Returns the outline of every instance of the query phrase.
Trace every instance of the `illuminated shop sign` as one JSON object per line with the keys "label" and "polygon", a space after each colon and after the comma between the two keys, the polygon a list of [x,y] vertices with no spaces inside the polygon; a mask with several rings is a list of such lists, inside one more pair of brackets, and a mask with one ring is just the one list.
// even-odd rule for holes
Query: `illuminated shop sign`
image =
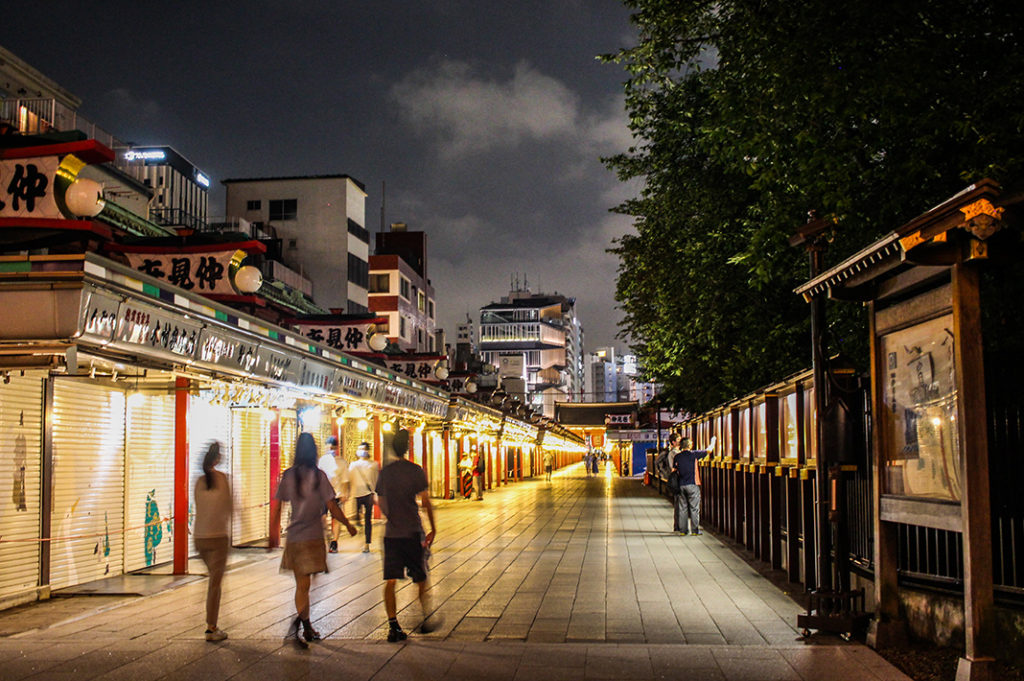
{"label": "illuminated shop sign", "polygon": [[195,180],[201,187],[207,188],[210,186],[210,182],[209,178],[202,173],[196,170],[195,176]]}
{"label": "illuminated shop sign", "polygon": [[134,149],[126,152],[124,156],[125,160],[130,162],[135,161],[164,161],[167,157],[167,149]]}

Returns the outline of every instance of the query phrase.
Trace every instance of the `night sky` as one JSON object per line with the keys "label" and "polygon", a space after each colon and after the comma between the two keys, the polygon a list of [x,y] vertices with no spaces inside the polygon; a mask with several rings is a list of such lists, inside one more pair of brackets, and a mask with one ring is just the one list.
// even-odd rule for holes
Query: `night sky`
{"label": "night sky", "polygon": [[5,12],[0,44],[83,100],[80,113],[125,142],[171,145],[213,179],[210,217],[223,214],[223,178],[344,173],[367,186],[366,228],[377,232],[381,223],[382,182],[386,182],[386,223],[400,221],[429,234],[429,273],[436,290],[439,320],[454,343],[454,324],[507,293],[513,277],[525,278],[532,288],[576,297],[588,349],[612,343],[620,317],[613,298],[618,259],[604,252],[614,238],[630,230],[630,220],[608,211],[638,189],[620,184],[599,158],[625,150],[631,143],[623,107],[621,67],[599,63],[594,57],[635,43],[626,8],[614,0],[482,2],[478,0],[251,2],[23,2]]}

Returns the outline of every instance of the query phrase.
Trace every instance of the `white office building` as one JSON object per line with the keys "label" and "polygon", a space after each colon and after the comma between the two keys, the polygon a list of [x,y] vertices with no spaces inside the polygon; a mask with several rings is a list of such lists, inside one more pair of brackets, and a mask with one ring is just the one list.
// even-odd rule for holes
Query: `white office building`
{"label": "white office building", "polygon": [[226,190],[226,210],[228,216],[242,218],[263,228],[271,228],[281,242],[281,258],[286,265],[314,283],[313,298],[319,306],[343,313],[368,312],[369,258],[369,233],[365,226],[365,186],[347,175],[324,175],[320,176],[278,177],[223,180]]}

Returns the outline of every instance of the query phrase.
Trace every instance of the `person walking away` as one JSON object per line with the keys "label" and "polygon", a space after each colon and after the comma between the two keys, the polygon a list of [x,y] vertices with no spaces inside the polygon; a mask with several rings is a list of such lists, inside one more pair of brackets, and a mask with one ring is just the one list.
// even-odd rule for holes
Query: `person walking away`
{"label": "person walking away", "polygon": [[[340,453],[338,445],[338,439],[331,434],[326,441],[328,451],[319,460],[318,465],[320,469],[326,473],[337,495],[335,501],[343,510],[349,496],[349,466],[347,461]],[[332,516],[331,521],[331,540],[329,546],[330,553],[336,553],[340,534],[341,526]]]}
{"label": "person walking away", "polygon": [[297,439],[293,465],[283,473],[275,497],[278,503],[272,506],[271,527],[280,524],[282,502],[291,502],[291,515],[281,567],[282,571],[292,571],[296,586],[295,595],[296,617],[291,624],[285,638],[306,649],[310,641],[320,640],[321,636],[312,626],[310,620],[309,593],[312,575],[327,571],[326,554],[323,530],[323,517],[326,510],[354,536],[358,532],[338,505],[336,494],[326,473],[317,467],[317,446],[310,432],[302,432]]}
{"label": "person walking away", "polygon": [[475,500],[482,501],[483,496],[483,482],[486,464],[484,455],[478,449],[477,445],[472,445],[472,481],[475,494]]}
{"label": "person walking away", "polygon": [[592,471],[595,477],[599,472],[599,463],[600,459],[596,452],[592,456],[591,461]]}
{"label": "person walking away", "polygon": [[700,488],[695,479],[696,462],[713,452],[716,444],[716,437],[713,435],[706,450],[690,450],[690,439],[673,434],[670,444],[674,441],[678,448],[673,460],[673,470],[678,474],[679,492],[676,499],[676,513],[678,530],[683,536],[691,532],[696,535],[702,534],[700,527],[700,505],[701,497]]}
{"label": "person walking away", "polygon": [[553,456],[551,452],[547,450],[544,451],[543,459],[545,470],[546,481],[550,482],[552,478],[553,460]]}
{"label": "person walking away", "polygon": [[372,540],[372,525],[375,490],[379,475],[379,468],[377,463],[370,459],[370,447],[368,442],[361,442],[357,450],[357,459],[349,467],[349,475],[352,493],[355,499],[356,507],[356,521],[357,525],[361,514],[364,520],[365,543],[363,553],[369,553]]}
{"label": "person walking away", "polygon": [[228,634],[217,626],[223,579],[229,548],[230,525],[233,502],[227,475],[215,468],[221,461],[220,442],[214,441],[209,444],[203,462],[203,474],[196,479],[193,498],[195,502],[195,521],[193,532],[195,546],[208,571],[208,584],[206,600],[206,641],[215,642],[228,638]]}
{"label": "person walking away", "polygon": [[[392,444],[396,459],[381,470],[376,490],[381,508],[386,517],[384,541],[384,558],[383,577],[385,581],[384,598],[389,630],[387,638],[388,642],[400,642],[408,637],[397,621],[396,581],[408,575],[417,586],[423,618],[420,628],[421,633],[429,633],[437,627],[437,620],[431,616],[428,593],[427,554],[436,534],[434,514],[428,491],[427,477],[423,469],[405,458],[408,449],[409,433],[404,428],[395,434]],[[424,535],[422,522],[417,504],[417,497],[425,512],[430,524],[430,531]]]}

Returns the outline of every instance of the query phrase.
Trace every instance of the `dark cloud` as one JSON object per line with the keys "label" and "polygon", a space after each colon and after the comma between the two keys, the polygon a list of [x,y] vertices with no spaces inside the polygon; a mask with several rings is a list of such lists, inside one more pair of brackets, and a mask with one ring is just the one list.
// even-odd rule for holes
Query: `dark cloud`
{"label": "dark cloud", "polygon": [[[179,3],[173,6],[110,1],[99,13],[86,3],[27,3],[7,17],[3,45],[83,99],[82,113],[122,140],[172,145],[216,180],[240,176],[347,173],[367,185],[367,228],[379,228],[383,182],[387,185],[385,221],[403,221],[430,234],[431,276],[437,291],[440,322],[450,329],[469,312],[504,295],[515,272],[535,286],[576,297],[590,348],[611,343],[618,318],[613,299],[617,261],[604,251],[630,227],[627,220],[608,211],[634,190],[620,185],[598,160],[630,146],[621,93],[624,75],[617,67],[599,64],[594,57],[623,47],[631,38],[627,10],[614,0],[524,0],[514,3],[481,3],[473,0],[282,3],[262,1],[249,3]],[[210,203],[217,212],[223,193],[218,185]]]}

